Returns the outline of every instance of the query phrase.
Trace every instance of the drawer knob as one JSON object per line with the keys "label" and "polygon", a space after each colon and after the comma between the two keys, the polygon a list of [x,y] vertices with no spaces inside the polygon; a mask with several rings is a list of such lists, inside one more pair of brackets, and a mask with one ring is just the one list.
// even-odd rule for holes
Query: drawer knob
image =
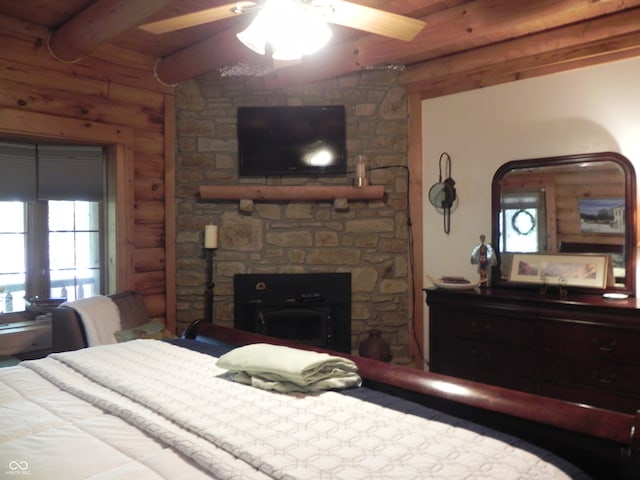
{"label": "drawer knob", "polygon": [[477,331],[490,332],[492,328],[490,323],[480,323],[475,320],[471,322],[471,326],[472,330]]}
{"label": "drawer knob", "polygon": [[481,352],[476,349],[472,349],[470,353],[471,353],[471,357],[476,360],[491,360],[492,356],[492,352],[490,351],[485,351]]}
{"label": "drawer knob", "polygon": [[618,342],[616,340],[612,340],[607,343],[605,343],[600,339],[596,337],[597,338],[593,338],[592,343],[599,351],[607,352],[611,352],[615,351],[616,347],[618,346]]}
{"label": "drawer knob", "polygon": [[611,373],[608,375],[602,375],[598,370],[594,370],[593,373],[593,378],[598,382],[602,384],[611,384],[615,383],[617,376],[615,373]]}

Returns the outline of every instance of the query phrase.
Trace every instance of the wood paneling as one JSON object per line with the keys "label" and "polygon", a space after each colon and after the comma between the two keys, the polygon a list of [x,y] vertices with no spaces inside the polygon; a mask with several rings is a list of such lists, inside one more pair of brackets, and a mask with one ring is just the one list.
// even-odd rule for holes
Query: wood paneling
{"label": "wood paneling", "polygon": [[[155,58],[111,46],[100,47],[95,54],[74,63],[62,63],[49,53],[43,40],[48,34],[47,29],[1,16],[0,63],[0,138],[27,141],[105,144],[112,167],[109,190],[112,198],[107,210],[107,224],[112,231],[117,230],[107,244],[109,262],[113,277],[108,283],[110,291],[133,289],[143,293],[148,310],[153,317],[165,318],[170,329],[175,329],[175,308],[167,311],[167,305],[175,305],[175,300],[167,300],[167,295],[175,295],[175,262],[165,260],[176,256],[174,242],[167,245],[166,239],[175,237],[175,220],[166,221],[166,206],[174,202],[174,146],[175,130],[173,90],[156,81],[153,72]],[[73,171],[68,176],[73,182]],[[172,184],[167,187],[167,176]]]}

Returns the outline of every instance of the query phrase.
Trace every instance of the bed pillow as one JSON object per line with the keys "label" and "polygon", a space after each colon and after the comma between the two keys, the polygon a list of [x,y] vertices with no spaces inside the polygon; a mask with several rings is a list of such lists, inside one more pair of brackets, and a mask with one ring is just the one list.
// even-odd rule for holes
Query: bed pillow
{"label": "bed pillow", "polygon": [[152,321],[133,328],[120,330],[115,332],[115,336],[118,342],[123,342],[138,339],[156,339],[177,338],[177,336],[168,331],[163,323],[159,321]]}

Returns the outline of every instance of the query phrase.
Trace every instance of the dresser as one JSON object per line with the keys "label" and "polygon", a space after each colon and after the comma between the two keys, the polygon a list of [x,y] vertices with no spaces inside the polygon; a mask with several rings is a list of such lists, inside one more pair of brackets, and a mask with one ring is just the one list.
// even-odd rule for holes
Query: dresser
{"label": "dresser", "polygon": [[542,296],[535,290],[506,289],[466,290],[425,289],[429,312],[430,350],[430,370],[434,372],[629,413],[640,409],[640,306],[635,298],[620,300],[607,300],[597,295],[568,295],[564,297],[551,291]]}

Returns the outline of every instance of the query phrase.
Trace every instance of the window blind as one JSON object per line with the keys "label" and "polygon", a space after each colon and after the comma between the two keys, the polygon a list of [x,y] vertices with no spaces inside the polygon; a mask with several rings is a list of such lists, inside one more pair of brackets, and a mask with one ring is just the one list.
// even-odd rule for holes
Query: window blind
{"label": "window blind", "polygon": [[101,201],[103,197],[103,152],[101,147],[90,146],[40,145],[37,147],[38,191],[38,200],[70,200]]}
{"label": "window blind", "polygon": [[36,150],[35,145],[23,144],[17,144],[0,142],[0,201],[28,201],[36,198]]}
{"label": "window blind", "polygon": [[0,201],[68,200],[102,201],[104,188],[104,157],[102,147],[96,146],[48,145],[37,145],[6,143],[0,143]]}

